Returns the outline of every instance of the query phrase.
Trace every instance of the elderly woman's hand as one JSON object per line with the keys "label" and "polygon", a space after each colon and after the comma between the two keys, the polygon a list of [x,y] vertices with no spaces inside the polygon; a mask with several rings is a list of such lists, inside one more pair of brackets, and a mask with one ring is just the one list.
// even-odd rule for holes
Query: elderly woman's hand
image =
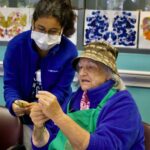
{"label": "elderly woman's hand", "polygon": [[35,126],[39,128],[43,127],[45,122],[50,119],[46,116],[45,115],[43,112],[39,103],[36,104],[35,103],[31,110],[30,115],[31,118]]}
{"label": "elderly woman's hand", "polygon": [[41,106],[42,110],[44,114],[55,122],[57,120],[61,118],[64,113],[61,108],[57,100],[56,96],[49,92],[45,91],[39,91],[37,95],[36,96],[38,99]]}

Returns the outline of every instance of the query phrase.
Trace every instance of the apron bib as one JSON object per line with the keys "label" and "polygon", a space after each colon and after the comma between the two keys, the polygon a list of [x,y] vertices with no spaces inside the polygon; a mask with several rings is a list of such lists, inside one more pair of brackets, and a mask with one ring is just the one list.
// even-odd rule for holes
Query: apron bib
{"label": "apron bib", "polygon": [[[81,110],[73,112],[69,112],[69,110],[70,102],[67,107],[67,115],[71,118],[81,127],[88,131],[90,134],[94,132],[96,128],[96,125],[98,117],[101,111],[101,110],[106,103],[110,98],[111,97],[116,93],[116,91],[115,89],[111,89],[98,105],[96,108],[94,108],[86,110]],[[49,150],[73,150],[73,149],[69,141],[60,129],[56,137],[51,143],[49,146]]]}

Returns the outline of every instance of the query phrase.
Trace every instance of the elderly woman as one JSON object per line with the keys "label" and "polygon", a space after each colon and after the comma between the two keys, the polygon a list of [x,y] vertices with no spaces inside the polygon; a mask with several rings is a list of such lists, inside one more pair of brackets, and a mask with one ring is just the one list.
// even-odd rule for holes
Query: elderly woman
{"label": "elderly woman", "polygon": [[[31,115],[32,120],[35,124],[32,136],[33,149],[38,149],[61,150],[65,149],[84,150],[86,149],[91,150],[144,150],[144,138],[143,127],[141,121],[141,117],[139,113],[138,109],[130,93],[126,90],[124,85],[118,74],[116,64],[116,60],[118,53],[117,49],[108,44],[104,42],[94,42],[85,46],[85,48],[82,55],[73,60],[73,67],[77,70],[80,85],[79,89],[74,93],[67,105],[66,113],[64,113],[58,102],[57,98],[52,93],[45,91],[41,91],[36,95],[39,100],[39,104],[38,104],[32,108]],[[53,120],[54,124],[60,129],[57,135],[54,140],[53,133],[46,128],[42,127],[47,118]]]}

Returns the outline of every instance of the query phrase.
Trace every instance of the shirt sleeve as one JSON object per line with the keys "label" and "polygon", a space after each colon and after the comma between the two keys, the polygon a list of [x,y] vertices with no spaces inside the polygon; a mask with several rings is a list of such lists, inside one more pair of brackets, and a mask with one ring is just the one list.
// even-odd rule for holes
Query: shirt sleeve
{"label": "shirt sleeve", "polygon": [[50,135],[50,137],[47,143],[47,144],[42,147],[36,147],[33,143],[32,139],[31,138],[32,148],[34,150],[48,150],[49,145],[51,142],[56,136],[59,130],[59,128],[50,120],[46,122],[46,127]]}
{"label": "shirt sleeve", "polygon": [[19,90],[18,79],[19,79],[18,76],[18,65],[17,52],[18,54],[17,48],[14,43],[10,42],[7,47],[7,49],[5,54],[3,63],[4,73],[4,96],[6,103],[7,108],[8,108],[11,113],[11,114],[15,115],[14,114],[12,110],[12,104],[16,99],[20,99]]}
{"label": "shirt sleeve", "polygon": [[[42,147],[36,147],[33,143],[32,139],[31,138],[32,150],[48,150],[49,144],[51,140],[51,139],[50,137],[47,143],[47,144]],[[50,135],[51,135],[49,130],[48,130]]]}

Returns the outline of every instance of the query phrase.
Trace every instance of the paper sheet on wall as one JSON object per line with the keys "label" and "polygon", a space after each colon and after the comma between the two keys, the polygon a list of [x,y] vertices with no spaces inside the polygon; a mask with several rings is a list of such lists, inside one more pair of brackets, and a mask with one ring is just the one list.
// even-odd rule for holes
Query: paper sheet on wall
{"label": "paper sheet on wall", "polygon": [[30,29],[31,25],[31,23],[29,21],[29,8],[1,8],[0,11],[0,41],[8,41],[18,34],[29,29]]}
{"label": "paper sheet on wall", "polygon": [[139,33],[139,43],[138,47],[142,49],[149,49],[150,51],[150,11],[141,11],[140,14],[140,18]]}
{"label": "paper sheet on wall", "polygon": [[104,40],[108,42],[117,47],[125,47],[136,48],[137,46],[138,18],[139,11],[125,11],[105,10],[86,10],[85,13],[84,41],[84,46],[87,42],[88,43],[91,41]]}

